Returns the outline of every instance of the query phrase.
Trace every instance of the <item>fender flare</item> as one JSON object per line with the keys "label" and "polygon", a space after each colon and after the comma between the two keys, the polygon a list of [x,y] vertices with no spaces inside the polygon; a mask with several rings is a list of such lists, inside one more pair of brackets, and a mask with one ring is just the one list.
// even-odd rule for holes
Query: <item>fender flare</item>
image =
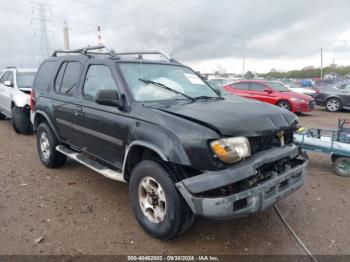
{"label": "fender flare", "polygon": [[145,141],[140,140],[136,140],[127,145],[126,148],[125,153],[122,170],[123,176],[123,178],[126,182],[126,174],[125,172],[126,164],[128,160],[129,154],[132,148],[136,146],[141,146],[151,150],[158,154],[161,159],[166,162],[170,161],[169,160],[165,155],[160,148],[152,144]]}
{"label": "fender flare", "polygon": [[35,112],[33,127],[34,131],[38,130],[37,129],[37,120],[39,115],[41,115],[46,121],[49,125],[51,129],[54,133],[58,140],[61,141],[60,137],[59,137],[57,132],[53,125],[48,116],[45,112],[40,110],[36,110]]}

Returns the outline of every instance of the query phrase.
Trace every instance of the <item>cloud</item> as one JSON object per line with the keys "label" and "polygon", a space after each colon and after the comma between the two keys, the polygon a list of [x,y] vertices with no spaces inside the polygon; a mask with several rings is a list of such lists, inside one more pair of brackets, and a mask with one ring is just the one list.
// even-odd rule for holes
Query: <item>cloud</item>
{"label": "cloud", "polygon": [[[65,20],[69,22],[71,46],[75,48],[96,44],[96,26],[101,25],[104,43],[118,51],[145,50],[161,50],[174,56],[181,61],[197,66],[203,70],[211,70],[215,68],[222,68],[228,71],[241,71],[240,61],[244,54],[247,58],[247,70],[268,70],[276,64],[284,69],[303,67],[310,63],[317,66],[317,58],[320,48],[324,48],[326,56],[335,57],[340,63],[350,63],[342,54],[350,51],[348,35],[350,6],[346,0],[325,0],[315,1],[293,0],[287,1],[273,0],[237,1],[225,0],[194,0],[190,1],[180,0],[146,0],[141,2],[136,0],[126,0],[115,2],[103,0],[55,0],[51,2],[52,15],[48,24],[48,37],[51,49],[63,48],[62,25]],[[36,12],[32,13],[32,7],[29,1],[21,0],[12,0],[4,9],[0,9],[0,20],[3,26],[0,35],[5,41],[0,42],[0,66],[14,65],[35,66],[40,58],[40,23],[34,18],[38,17]]]}

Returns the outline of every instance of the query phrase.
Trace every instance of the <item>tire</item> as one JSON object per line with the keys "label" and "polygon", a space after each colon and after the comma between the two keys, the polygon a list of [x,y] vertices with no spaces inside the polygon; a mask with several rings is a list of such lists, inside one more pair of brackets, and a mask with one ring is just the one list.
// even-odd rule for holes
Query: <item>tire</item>
{"label": "tire", "polygon": [[55,135],[52,131],[50,127],[45,123],[41,123],[38,127],[37,132],[37,148],[39,156],[40,159],[43,164],[44,165],[49,168],[54,168],[63,166],[66,160],[66,156],[59,152],[55,149],[58,144],[59,146],[59,143]]}
{"label": "tire", "polygon": [[284,101],[283,99],[283,101],[279,101],[276,105],[279,107],[286,109],[286,110],[291,111],[292,109],[292,108],[289,102],[288,101]]}
{"label": "tire", "polygon": [[342,110],[343,106],[343,105],[342,101],[338,98],[333,97],[328,99],[327,100],[325,104],[326,110],[330,112],[338,112]]}
{"label": "tire", "polygon": [[161,161],[157,160],[143,160],[133,169],[129,183],[129,196],[136,219],[144,230],[153,237],[163,240],[171,239],[183,233],[190,228],[194,220],[194,215],[189,207],[176,188],[175,184],[182,175],[170,168]]}
{"label": "tire", "polygon": [[14,106],[12,109],[11,114],[11,119],[13,128],[17,134],[30,134],[32,131],[32,126],[30,120],[30,115],[21,108]]}
{"label": "tire", "polygon": [[333,169],[336,174],[336,175],[344,177],[350,177],[350,158],[348,157],[339,157],[335,159],[333,163]]}
{"label": "tire", "polygon": [[6,118],[6,116],[1,113],[0,114],[0,120],[5,120]]}

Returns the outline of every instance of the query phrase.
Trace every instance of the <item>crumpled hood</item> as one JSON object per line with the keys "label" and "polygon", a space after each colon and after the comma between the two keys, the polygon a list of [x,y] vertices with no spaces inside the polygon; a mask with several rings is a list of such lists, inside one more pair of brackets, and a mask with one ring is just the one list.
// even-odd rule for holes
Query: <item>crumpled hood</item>
{"label": "crumpled hood", "polygon": [[199,101],[192,103],[177,105],[162,105],[152,106],[152,107],[187,119],[211,128],[215,130],[224,136],[257,136],[273,132],[290,127],[297,119],[296,115],[284,109],[268,104],[257,101],[245,99],[235,96],[227,96],[225,100],[221,100]]}

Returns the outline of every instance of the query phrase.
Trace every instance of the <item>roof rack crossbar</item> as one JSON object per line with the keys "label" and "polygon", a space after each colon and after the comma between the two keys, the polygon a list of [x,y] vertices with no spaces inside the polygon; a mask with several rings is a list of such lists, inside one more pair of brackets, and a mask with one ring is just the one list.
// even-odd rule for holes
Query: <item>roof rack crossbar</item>
{"label": "roof rack crossbar", "polygon": [[117,56],[121,56],[126,55],[124,56],[131,55],[138,55],[138,59],[143,59],[143,55],[159,55],[166,59],[166,60],[171,61],[171,58],[164,54],[164,53],[157,51],[141,51],[137,52],[128,52],[116,53]]}
{"label": "roof rack crossbar", "polygon": [[[73,53],[82,54],[86,54],[91,50],[97,50],[105,48],[107,48],[103,45],[99,45],[97,46],[91,46],[83,48],[72,50],[55,50],[52,55],[53,57],[60,53],[65,54]],[[103,54],[102,52],[101,54]]]}

